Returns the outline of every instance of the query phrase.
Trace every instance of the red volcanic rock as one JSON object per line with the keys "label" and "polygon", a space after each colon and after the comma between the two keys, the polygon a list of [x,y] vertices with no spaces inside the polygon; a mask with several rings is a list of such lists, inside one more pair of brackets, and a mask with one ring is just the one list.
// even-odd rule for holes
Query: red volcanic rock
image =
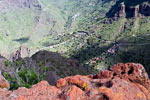
{"label": "red volcanic rock", "polygon": [[22,96],[18,97],[13,100],[28,100],[26,97]]}
{"label": "red volcanic rock", "polygon": [[89,98],[83,90],[74,85],[70,87],[66,92],[67,93],[65,93],[61,96],[61,100],[89,100]]}
{"label": "red volcanic rock", "polygon": [[80,75],[73,76],[58,80],[56,86],[50,86],[47,81],[43,81],[33,86],[29,89],[23,88],[18,88],[20,89],[14,91],[2,90],[0,92],[0,100],[150,100],[150,80],[143,66],[139,64],[132,63],[128,63],[126,64],[121,63],[113,66],[108,70],[106,70],[102,71],[95,75],[82,76]]}

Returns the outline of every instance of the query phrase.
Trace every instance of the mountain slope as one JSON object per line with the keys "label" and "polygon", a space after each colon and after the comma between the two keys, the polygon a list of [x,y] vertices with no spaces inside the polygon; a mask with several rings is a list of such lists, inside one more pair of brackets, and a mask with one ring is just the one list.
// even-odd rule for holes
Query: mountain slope
{"label": "mountain slope", "polygon": [[[80,61],[81,65],[92,67],[97,70],[105,69],[107,65],[108,66],[121,61],[127,62],[134,61],[142,63],[146,68],[148,72],[150,63],[148,62],[150,57],[149,49],[150,19],[150,4],[149,0],[139,0],[136,2],[133,0],[83,0],[6,0],[8,1],[0,0],[1,9],[0,18],[1,22],[0,27],[0,49],[1,55],[10,58],[12,52],[15,52],[19,47],[23,45],[29,48],[31,52],[30,56],[38,51],[43,50],[52,51],[60,53],[64,56],[70,58],[74,58]],[[143,60],[143,56],[145,57]]]}
{"label": "mountain slope", "polygon": [[[43,0],[6,0],[8,1],[1,0],[0,3],[1,6],[0,11],[1,9],[0,18],[1,22],[0,29],[0,35],[1,41],[0,39],[1,49],[1,54],[5,56],[9,55],[22,45],[24,45],[31,48],[41,48],[60,43],[66,40],[63,38],[67,38],[66,34],[70,32],[74,32],[75,29],[78,29],[78,26],[80,22],[85,22],[85,20],[90,19],[89,13],[95,13],[95,17],[97,12],[98,11],[95,12],[99,5],[100,5],[104,2],[97,0],[93,0],[95,1],[89,0],[85,1],[75,0],[69,1],[71,0]],[[103,8],[101,12],[105,12],[103,10]],[[100,14],[103,16],[105,15]],[[89,16],[89,18],[86,17]]]}

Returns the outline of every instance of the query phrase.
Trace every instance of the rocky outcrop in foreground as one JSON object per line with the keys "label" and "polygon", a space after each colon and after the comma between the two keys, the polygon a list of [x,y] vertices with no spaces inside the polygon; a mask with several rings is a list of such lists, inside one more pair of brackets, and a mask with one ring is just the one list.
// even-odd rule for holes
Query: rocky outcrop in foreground
{"label": "rocky outcrop in foreground", "polygon": [[82,76],[80,75],[68,77],[61,79],[57,82],[56,86],[50,86],[47,81],[43,81],[33,86],[29,89],[25,88],[22,87],[17,90],[13,91],[3,90],[0,91],[0,100],[150,100],[150,80],[143,66],[139,64],[129,63],[125,64],[121,63],[111,67],[109,70],[106,70],[102,71],[95,75]]}

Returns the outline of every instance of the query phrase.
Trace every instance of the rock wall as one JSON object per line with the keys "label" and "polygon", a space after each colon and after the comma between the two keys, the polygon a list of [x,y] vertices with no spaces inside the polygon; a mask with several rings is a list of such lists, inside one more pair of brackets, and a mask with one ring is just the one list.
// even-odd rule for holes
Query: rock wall
{"label": "rock wall", "polygon": [[150,3],[146,4],[139,5],[141,6],[139,7],[140,9],[139,13],[143,16],[150,16]]}
{"label": "rock wall", "polygon": [[107,14],[107,16],[116,20],[119,18],[123,17],[130,18],[139,17],[143,17],[150,16],[150,2],[146,2],[132,6],[130,6],[125,3],[116,4],[114,7],[114,8],[111,9]]}
{"label": "rock wall", "polygon": [[33,86],[29,89],[22,87],[17,90],[13,91],[4,90],[0,89],[0,100],[150,100],[150,80],[143,66],[139,64],[131,63],[127,63],[125,64],[121,63],[111,67],[109,70],[104,70],[95,75],[82,76],[80,75],[73,76],[67,77],[63,79],[58,80],[56,86],[50,86],[47,81],[43,81]]}
{"label": "rock wall", "polygon": [[25,47],[26,46],[22,46],[19,48],[20,49],[16,51],[14,55],[13,53],[12,60],[14,61],[18,59],[25,58],[25,57],[29,57],[30,55],[30,49]]}

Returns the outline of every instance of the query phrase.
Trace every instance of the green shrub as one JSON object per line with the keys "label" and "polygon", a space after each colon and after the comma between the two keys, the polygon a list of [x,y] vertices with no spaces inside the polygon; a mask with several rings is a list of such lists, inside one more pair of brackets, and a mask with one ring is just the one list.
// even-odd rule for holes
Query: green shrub
{"label": "green shrub", "polygon": [[22,66],[23,64],[23,62],[21,61],[15,61],[15,66]]}
{"label": "green shrub", "polygon": [[9,61],[5,61],[4,64],[6,67],[10,67],[11,66],[11,62]]}
{"label": "green shrub", "polygon": [[23,70],[18,72],[19,80],[20,78],[23,82],[19,85],[27,86],[30,87],[30,86],[39,82],[41,80],[37,77],[39,76],[38,73],[37,73],[32,69],[25,69]]}
{"label": "green shrub", "polygon": [[39,61],[37,65],[39,66],[37,67],[42,67],[42,65],[43,65],[41,61]]}

